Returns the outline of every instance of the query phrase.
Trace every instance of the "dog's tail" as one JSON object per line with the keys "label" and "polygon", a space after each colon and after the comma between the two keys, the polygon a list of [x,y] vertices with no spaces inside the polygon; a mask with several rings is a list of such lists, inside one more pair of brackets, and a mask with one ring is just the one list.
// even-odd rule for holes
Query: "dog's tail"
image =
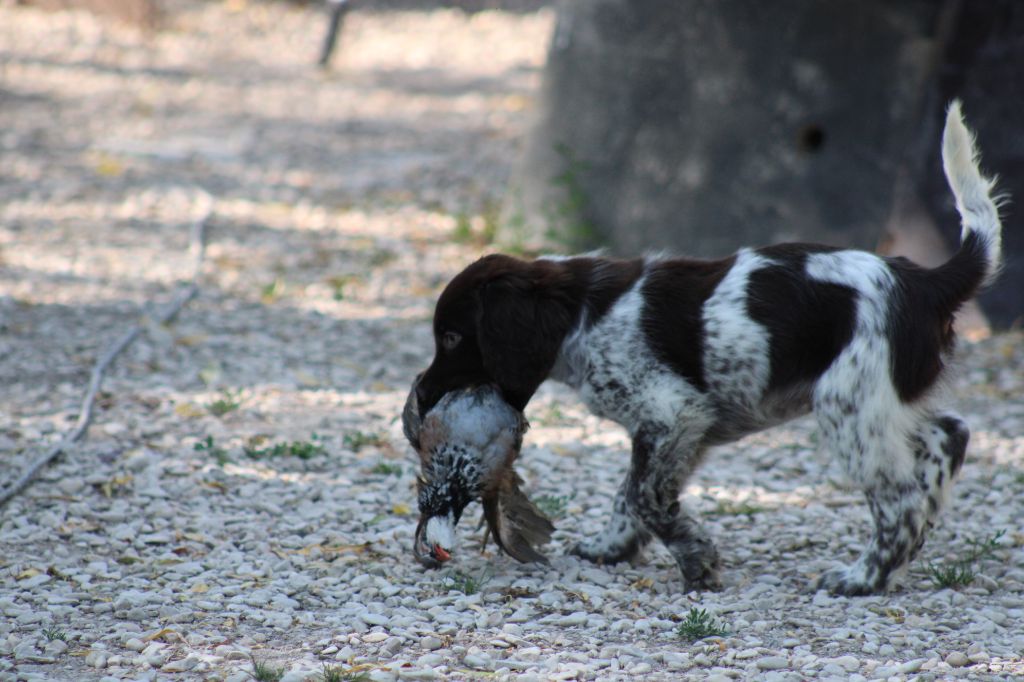
{"label": "dog's tail", "polygon": [[979,166],[979,155],[975,145],[974,136],[964,123],[959,100],[954,100],[948,108],[942,144],[942,156],[944,172],[955,199],[957,209],[961,217],[962,229],[960,248],[951,259],[933,271],[939,278],[948,304],[954,308],[970,298],[982,287],[995,280],[1001,265],[1001,226],[997,202],[992,195],[995,181],[982,175]]}

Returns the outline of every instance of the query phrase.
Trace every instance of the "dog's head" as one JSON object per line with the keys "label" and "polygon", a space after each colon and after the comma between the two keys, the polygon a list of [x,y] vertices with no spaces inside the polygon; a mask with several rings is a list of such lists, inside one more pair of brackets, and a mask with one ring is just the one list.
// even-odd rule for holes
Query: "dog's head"
{"label": "dog's head", "polygon": [[415,533],[414,554],[427,567],[437,567],[449,559],[455,544],[455,528],[470,501],[480,500],[488,526],[500,547],[520,561],[545,561],[533,547],[550,539],[553,527],[519,489],[521,481],[514,471],[513,463],[518,455],[527,423],[522,414],[506,403],[492,384],[449,392],[420,419],[415,384],[403,412],[403,426],[406,436],[419,453],[422,472],[418,480],[418,499],[420,520]]}
{"label": "dog's head", "polygon": [[562,341],[570,329],[579,307],[580,292],[574,291],[574,279],[557,261],[540,260],[529,262],[497,254],[482,258],[468,267],[451,281],[438,300],[433,322],[436,355],[418,383],[417,396],[421,418],[445,395],[454,390],[486,384],[497,385],[505,401],[517,410],[522,410],[553,367]]}

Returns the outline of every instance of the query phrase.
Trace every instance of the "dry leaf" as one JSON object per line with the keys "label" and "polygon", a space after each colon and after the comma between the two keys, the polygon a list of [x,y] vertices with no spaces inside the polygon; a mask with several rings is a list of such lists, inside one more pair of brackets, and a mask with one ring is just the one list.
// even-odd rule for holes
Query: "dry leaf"
{"label": "dry leaf", "polygon": [[22,580],[27,579],[39,575],[43,572],[34,568],[30,568],[23,571],[16,576],[16,580]]}
{"label": "dry leaf", "polygon": [[142,641],[147,642],[160,638],[165,638],[169,635],[175,635],[177,640],[182,638],[177,631],[167,628],[163,628],[142,638]]}
{"label": "dry leaf", "polygon": [[174,411],[178,416],[191,419],[201,417],[206,415],[206,411],[200,407],[192,403],[181,403],[175,406]]}
{"label": "dry leaf", "polygon": [[222,493],[227,492],[228,486],[222,482],[216,481],[204,480],[200,482],[206,486],[210,488],[214,489]]}
{"label": "dry leaf", "polygon": [[128,487],[133,482],[133,476],[130,474],[124,474],[119,476],[116,476],[102,483],[100,487],[103,494],[108,499],[112,497],[114,493],[120,489]]}
{"label": "dry leaf", "polygon": [[399,515],[408,515],[411,511],[410,507],[403,503],[396,503],[392,508],[392,513]]}
{"label": "dry leaf", "polygon": [[[207,335],[199,333],[201,334],[184,335],[175,337],[174,341],[177,345],[189,347],[200,345],[202,343],[207,339]],[[202,372],[200,372],[200,377],[202,377]]]}
{"label": "dry leaf", "polygon": [[315,549],[325,554],[339,554],[348,552],[359,553],[363,553],[370,549],[370,542],[360,544],[346,544],[328,545],[324,544],[312,545],[302,548],[296,552],[303,555],[310,555]]}
{"label": "dry leaf", "polygon": [[124,164],[116,158],[106,154],[100,154],[97,159],[95,169],[98,174],[105,177],[117,177],[124,173]]}

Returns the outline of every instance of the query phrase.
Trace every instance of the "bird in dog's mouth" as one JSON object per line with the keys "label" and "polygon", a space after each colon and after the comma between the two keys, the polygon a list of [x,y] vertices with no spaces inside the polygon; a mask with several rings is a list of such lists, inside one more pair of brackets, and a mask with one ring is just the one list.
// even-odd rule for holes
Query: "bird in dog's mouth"
{"label": "bird in dog's mouth", "polygon": [[413,545],[414,557],[425,566],[435,569],[451,559],[456,537],[455,529],[467,505],[476,499],[481,502],[489,532],[501,549],[519,561],[547,563],[547,559],[534,548],[549,541],[554,528],[550,521],[520,490],[521,480],[512,468],[528,425],[522,414],[504,401],[498,389],[492,385],[482,385],[450,392],[421,418],[418,407],[415,381],[403,412],[404,434],[420,456],[421,473],[418,479],[418,503],[420,514]]}

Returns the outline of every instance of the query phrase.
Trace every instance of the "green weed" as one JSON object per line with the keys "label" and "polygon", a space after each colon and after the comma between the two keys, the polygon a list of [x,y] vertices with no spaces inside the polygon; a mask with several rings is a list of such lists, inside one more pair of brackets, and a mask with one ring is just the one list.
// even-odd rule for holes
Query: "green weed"
{"label": "green weed", "polygon": [[1005,528],[993,533],[981,540],[969,539],[967,543],[970,549],[962,558],[956,561],[939,564],[930,564],[927,569],[928,576],[937,587],[944,588],[956,588],[970,585],[977,576],[975,569],[976,564],[994,557],[996,551],[1000,548],[999,541],[1005,534]]}
{"label": "green weed", "polygon": [[67,640],[67,633],[55,626],[42,628],[42,635],[49,641],[59,640],[66,642]]}
{"label": "green weed", "polygon": [[542,495],[537,497],[533,501],[539,510],[550,518],[555,519],[563,517],[567,508],[569,502],[573,497],[569,495],[562,495],[558,496],[552,495]]}
{"label": "green weed", "polygon": [[737,502],[726,500],[717,500],[715,509],[708,513],[713,516],[732,516],[745,515],[749,516],[766,510],[762,507],[752,504],[747,501]]}
{"label": "green weed", "polygon": [[325,453],[326,451],[322,443],[322,438],[314,433],[309,441],[296,441],[276,443],[266,447],[260,447],[266,439],[258,437],[251,439],[243,448],[244,455],[255,460],[289,456],[296,457],[303,460],[308,460]]}
{"label": "green weed", "polygon": [[478,592],[492,579],[488,569],[484,569],[479,575],[475,576],[457,571],[447,573],[441,580],[441,588],[447,591],[454,590],[467,595],[472,595]]}
{"label": "green weed", "polygon": [[324,664],[320,677],[321,682],[366,682],[371,678],[364,672],[358,670],[346,669],[338,664],[333,666]]}
{"label": "green weed", "polygon": [[402,474],[402,467],[396,464],[394,464],[381,460],[371,469],[371,473],[378,475],[388,476],[392,475],[399,476]]}
{"label": "green weed", "polygon": [[346,433],[343,437],[343,444],[346,448],[357,452],[362,448],[366,446],[379,446],[383,444],[383,439],[379,434],[363,432],[358,430]]}
{"label": "green weed", "polygon": [[213,415],[219,417],[238,409],[242,403],[240,391],[234,391],[226,389],[222,391],[220,398],[206,405],[207,410]]}
{"label": "green weed", "polygon": [[213,437],[208,435],[205,439],[198,441],[194,446],[194,451],[201,452],[206,452],[213,457],[219,466],[223,466],[230,461],[227,450],[216,445]]}
{"label": "green weed", "polygon": [[713,636],[724,636],[728,632],[727,628],[710,615],[703,609],[694,608],[690,609],[686,619],[680,625],[677,631],[680,637],[692,642]]}
{"label": "green weed", "polygon": [[272,282],[262,287],[260,293],[260,299],[265,304],[270,304],[275,302],[284,294],[286,287],[285,282],[279,278],[275,278]]}
{"label": "green weed", "polygon": [[255,656],[250,656],[253,667],[253,671],[250,675],[258,682],[279,682],[283,677],[286,671],[284,667],[276,667],[271,665],[265,661],[261,661],[255,658]]}

